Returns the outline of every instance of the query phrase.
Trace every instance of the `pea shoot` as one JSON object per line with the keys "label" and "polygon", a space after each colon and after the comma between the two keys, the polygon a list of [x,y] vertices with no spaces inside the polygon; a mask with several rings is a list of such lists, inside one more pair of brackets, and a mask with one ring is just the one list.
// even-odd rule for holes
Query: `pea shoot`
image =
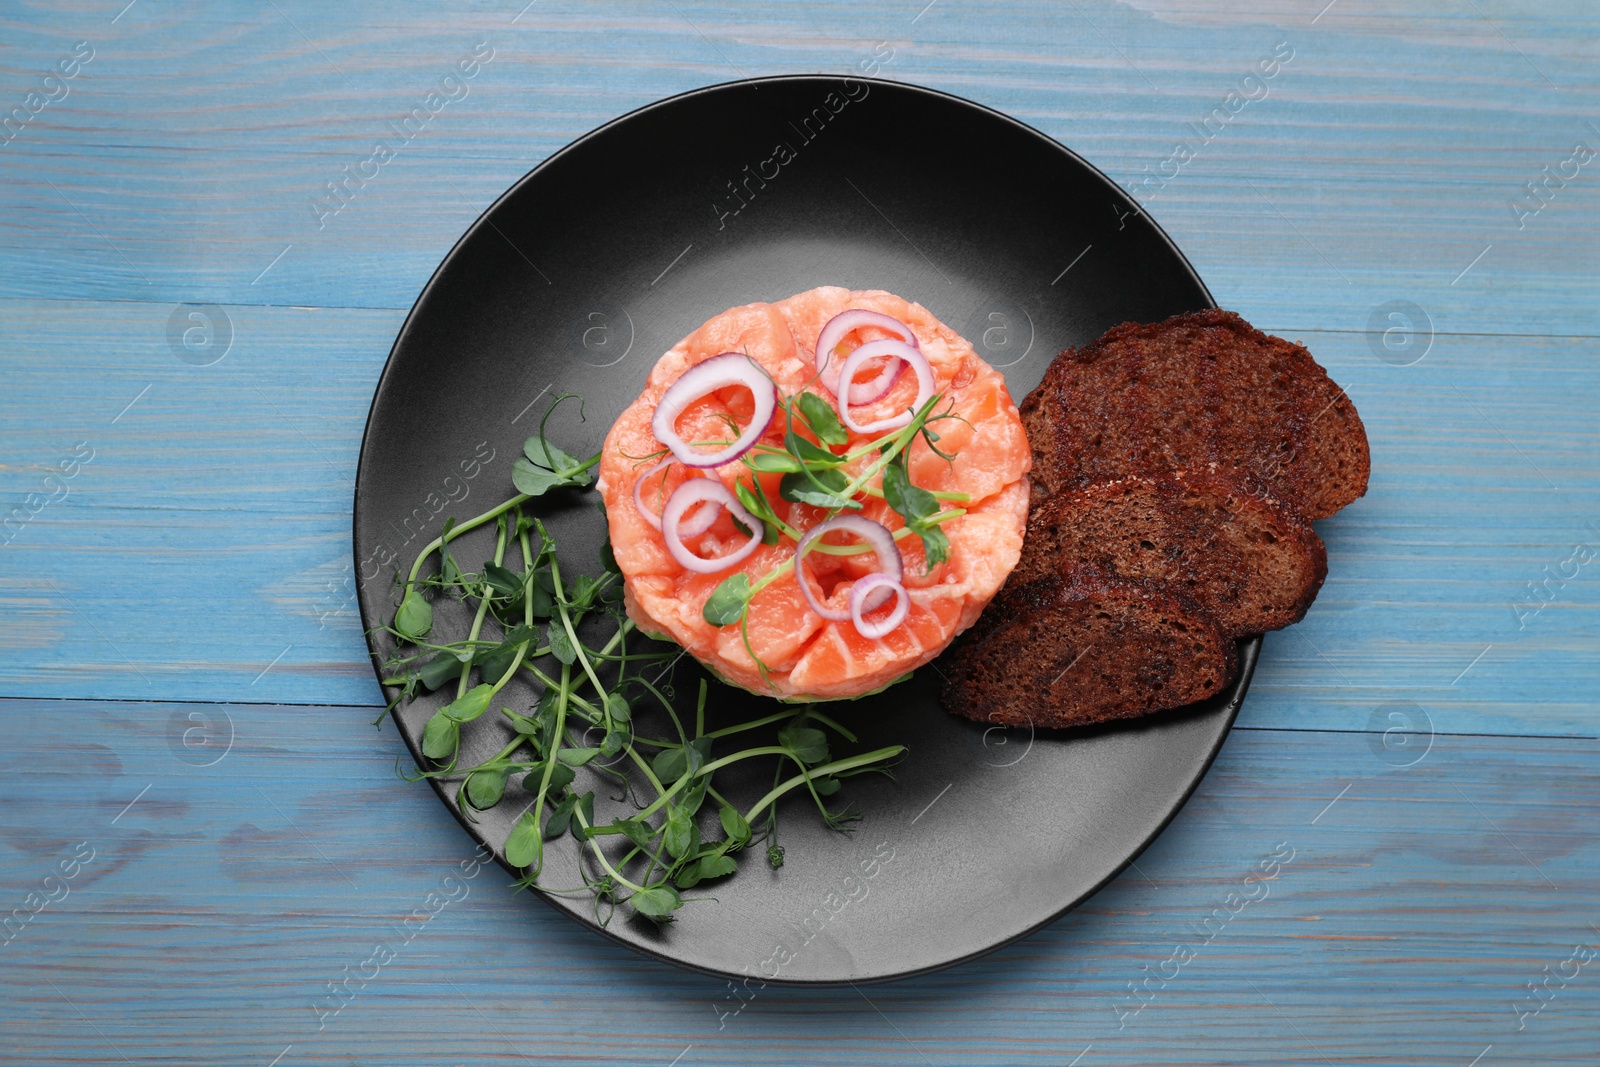
{"label": "pea shoot", "polygon": [[[943,508],[943,503],[967,503],[968,494],[930,491],[912,484],[909,465],[909,447],[920,435],[933,453],[951,464],[956,457],[940,450],[933,424],[945,419],[966,421],[949,409],[938,411],[943,395],[935,393],[913,412],[908,424],[845,452],[834,451],[849,444],[850,437],[833,406],[814,393],[803,391],[779,401],[785,421],[784,448],[759,443],[740,460],[753,473],[749,485],[739,481],[735,492],[743,507],[766,525],[766,544],[777,544],[783,536],[799,542],[804,534],[779,517],[758,475],[780,473],[778,494],[783,500],[827,509],[829,516],[862,508],[861,495],[881,498],[905,523],[892,534],[897,541],[915,534],[923,544],[925,565],[929,572],[948,558],[949,539],[939,526],[966,513],[963,508]],[[739,625],[744,647],[765,679],[770,672],[751,645],[748,633],[749,609],[756,595],[797,567],[797,557],[791,557],[753,581],[747,572],[734,573],[718,585],[703,607],[702,617],[714,626]],[[870,552],[868,545],[837,545],[816,541],[807,550],[840,556]],[[873,458],[852,475],[846,471],[869,457]]]}
{"label": "pea shoot", "polygon": [[[581,460],[550,443],[546,426],[568,394],[554,398],[513,469],[514,496],[462,523],[450,518],[398,582],[399,601],[390,624],[377,629],[391,645],[380,666],[383,682],[397,691],[380,720],[402,702],[443,690],[452,697],[425,722],[421,766],[407,780],[444,779],[456,784],[455,802],[465,819],[508,803],[522,808],[505,845],[505,860],[521,871],[520,886],[543,888],[545,845],[569,834],[580,847],[579,874],[603,924],[619,904],[651,921],[669,922],[694,888],[735,874],[743,856],[754,850],[775,868],[785,860],[777,838],[777,801],[804,788],[827,825],[844,831],[859,816],[847,806],[830,806],[844,779],[867,773],[888,773],[903,745],[839,755],[834,746],[859,744],[855,733],[814,707],[787,709],[735,724],[707,726],[708,682],[699,682],[692,719],[679,713],[672,679],[683,650],[640,633],[622,607],[622,577],[608,545],[601,553],[599,575],[575,571],[530,503],[546,496],[585,492],[600,455]],[[772,763],[772,788],[743,807],[717,789],[717,772],[752,760]],[[463,534],[494,523],[493,555],[476,572],[463,569],[452,546]],[[466,633],[451,640],[435,635],[434,604],[443,599],[459,602]],[[464,740],[474,730],[503,739],[493,756],[462,766]],[[766,450],[751,457],[790,455],[809,486],[817,472],[844,462]],[[807,427],[824,442],[843,443],[812,405],[800,402]],[[538,695],[532,706],[514,711],[506,689],[515,679],[530,683]],[[891,463],[898,452],[886,441],[876,467]],[[830,486],[849,490],[850,483],[826,474],[823,487]],[[922,520],[935,532],[940,514],[926,513]],[[766,500],[756,479],[753,500]]]}

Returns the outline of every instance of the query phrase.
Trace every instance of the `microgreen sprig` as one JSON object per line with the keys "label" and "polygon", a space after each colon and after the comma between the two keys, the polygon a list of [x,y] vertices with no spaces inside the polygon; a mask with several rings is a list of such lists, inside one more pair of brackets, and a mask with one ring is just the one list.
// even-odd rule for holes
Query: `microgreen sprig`
{"label": "microgreen sprig", "polygon": [[[845,776],[887,769],[905,750],[898,745],[834,757],[827,732],[854,745],[855,734],[816,709],[788,710],[730,724],[707,723],[708,684],[701,680],[692,722],[679,715],[670,679],[682,650],[642,636],[620,606],[621,574],[607,546],[599,575],[573,571],[544,522],[524,507],[553,492],[584,489],[600,456],[581,460],[550,443],[546,427],[565,394],[554,399],[513,468],[515,495],[472,519],[446,521],[440,535],[425,546],[402,581],[393,622],[376,632],[392,642],[380,675],[396,694],[385,711],[454,683],[453,697],[430,715],[421,734],[421,767],[408,780],[442,779],[455,785],[455,801],[465,818],[508,803],[522,806],[504,847],[506,861],[523,872],[519,884],[553,891],[542,882],[546,846],[568,835],[575,840],[582,879],[603,923],[619,903],[652,921],[666,922],[688,901],[683,892],[735,873],[750,845],[765,842],[765,859],[780,864],[776,814],[778,799],[804,788],[826,825],[846,830],[855,814],[829,804]],[[742,808],[713,784],[719,772],[755,761],[773,762],[773,789]],[[465,571],[455,559],[462,535],[494,523],[493,553],[478,572]],[[451,614],[466,633],[455,640],[436,635],[431,595],[461,601]],[[438,573],[424,573],[429,558],[438,553]],[[485,747],[494,750],[486,759],[464,757]],[[856,546],[825,546],[846,553]],[[777,455],[769,445],[755,454]]]}
{"label": "microgreen sprig", "polygon": [[[942,394],[933,395],[917,408],[906,425],[841,454],[831,450],[849,444],[850,436],[831,405],[813,392],[804,391],[780,401],[785,421],[784,449],[761,445],[741,458],[753,475],[748,485],[741,480],[734,489],[742,505],[766,526],[766,543],[775,544],[785,535],[798,543],[804,534],[779,515],[764,487],[760,474],[780,474],[778,493],[782,500],[827,508],[830,517],[848,509],[861,509],[860,495],[879,497],[906,523],[894,532],[896,540],[915,533],[924,546],[925,567],[929,572],[948,558],[949,540],[941,525],[966,513],[962,508],[942,509],[942,502],[967,503],[967,494],[930,491],[914,485],[910,478],[909,447],[920,435],[934,453],[952,464],[955,457],[938,449],[939,435],[931,425],[943,419],[962,419],[949,408],[939,413]],[[745,649],[765,679],[771,672],[750,643],[748,625],[751,602],[760,592],[795,568],[798,557],[791,557],[755,579],[742,570],[721,581],[703,606],[702,617],[716,627],[738,624]],[[843,556],[871,551],[867,545],[837,545],[816,541],[807,550]],[[852,476],[845,469],[876,452],[875,458]]]}

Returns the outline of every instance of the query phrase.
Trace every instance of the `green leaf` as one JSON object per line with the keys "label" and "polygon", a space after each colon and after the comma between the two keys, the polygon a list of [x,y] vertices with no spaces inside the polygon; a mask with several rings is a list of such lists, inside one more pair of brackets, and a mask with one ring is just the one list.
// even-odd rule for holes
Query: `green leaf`
{"label": "green leaf", "polygon": [[812,787],[819,796],[830,796],[838,792],[841,786],[839,779],[830,776],[813,779]]}
{"label": "green leaf", "polygon": [[[554,445],[542,433],[526,439],[524,445],[524,456],[533,464],[556,473],[570,472],[583,465],[577,458]],[[588,484],[588,471],[582,471],[580,480],[571,482],[573,484]]]}
{"label": "green leaf", "polygon": [[735,484],[735,494],[740,503],[753,515],[764,520],[768,518],[768,510],[752,488],[741,481]]}
{"label": "green leaf", "polygon": [[948,559],[949,542],[948,537],[939,526],[924,526],[920,524],[913,529],[922,541],[925,552],[925,570],[929,570]]}
{"label": "green leaf", "polygon": [[678,887],[686,889],[691,888],[703,880],[724,877],[737,872],[737,863],[727,855],[715,854],[703,857],[687,867],[676,880]]}
{"label": "green leaf", "polygon": [[797,459],[802,466],[816,468],[832,468],[840,466],[843,462],[842,458],[802,437],[790,429],[785,436],[785,446],[791,455]]}
{"label": "green leaf", "polygon": [[652,771],[662,783],[676,782],[684,773],[687,767],[684,748],[667,748],[661,750],[651,761]]}
{"label": "green leaf", "polygon": [[741,571],[730,576],[718,585],[706,602],[702,610],[704,620],[714,626],[724,626],[738,622],[746,610],[750,596],[750,582],[748,574]]}
{"label": "green leaf", "polygon": [[907,526],[922,540],[926,557],[925,566],[930,570],[948,557],[949,540],[942,530],[926,521],[940,511],[939,501],[933,494],[911,483],[901,458],[901,462],[892,462],[882,471],[882,485],[886,501],[892,509],[904,518]]}
{"label": "green leaf", "polygon": [[679,859],[692,852],[698,843],[698,827],[686,808],[672,804],[668,809],[668,815],[664,828],[663,843],[666,850],[674,859]]}
{"label": "green leaf", "polygon": [[585,765],[599,755],[601,751],[598,747],[585,747],[583,748],[564,748],[559,750],[557,755],[559,760],[569,766],[575,767]]}
{"label": "green leaf", "polygon": [[445,715],[442,708],[428,720],[424,730],[422,748],[424,755],[433,760],[442,761],[447,759],[455,753],[459,740],[459,723]]}
{"label": "green leaf", "polygon": [[546,724],[547,728],[553,730],[558,707],[560,700],[560,690],[554,687],[549,687],[542,691],[535,713],[536,717]]}
{"label": "green leaf", "polygon": [[784,475],[779,484],[779,495],[784,499],[793,503],[804,503],[829,509],[842,508],[861,508],[860,504],[841,495],[848,487],[849,481],[843,472],[834,467],[819,470]]}
{"label": "green leaf", "polygon": [[579,574],[574,581],[572,592],[569,598],[570,603],[582,610],[592,605],[599,583],[598,579],[586,574]]}
{"label": "green leaf", "polygon": [[799,395],[797,402],[802,414],[819,441],[826,445],[843,445],[848,443],[849,435],[846,429],[842,426],[832,405],[816,394],[807,392]]}
{"label": "green leaf", "polygon": [[628,899],[628,903],[639,913],[654,919],[663,919],[682,906],[682,899],[676,890],[670,886],[660,885],[636,892]]}
{"label": "green leaf", "polygon": [[537,742],[543,732],[539,723],[534,719],[512,712],[508,709],[501,708],[517,733]]}
{"label": "green leaf", "polygon": [[546,821],[543,833],[544,839],[549,840],[556,838],[567,832],[571,821],[571,817],[577,801],[577,797],[569,795],[561,800],[552,810]]}
{"label": "green leaf", "polygon": [[756,471],[766,473],[787,473],[801,470],[801,463],[794,457],[785,453],[758,451],[753,451],[744,457],[746,465]]}
{"label": "green leaf", "polygon": [[613,548],[608,540],[601,543],[599,554],[600,561],[604,570],[609,573],[620,574],[620,567],[616,560]]}
{"label": "green leaf", "polygon": [[577,651],[567,634],[561,620],[557,619],[551,621],[546,629],[546,641],[556,659],[565,665],[569,665],[575,662],[577,658]]}
{"label": "green leaf", "polygon": [[808,766],[828,761],[828,749],[826,736],[821,730],[792,724],[780,731],[778,737],[779,743],[790,750],[799,761]]}
{"label": "green leaf", "polygon": [[576,821],[571,828],[574,837],[581,841],[587,839],[589,835],[587,828],[594,827],[594,793],[590,791],[577,798],[577,802],[574,809],[576,814],[581,817],[581,821]]}
{"label": "green leaf", "polygon": [[487,709],[494,693],[494,687],[486,682],[473,687],[460,697],[441,709],[439,712],[458,723],[470,722],[481,716]]}
{"label": "green leaf", "polygon": [[626,838],[633,844],[641,848],[649,848],[651,842],[656,835],[656,830],[643,820],[629,818],[620,820],[615,824]]}
{"label": "green leaf", "polygon": [[532,811],[523,814],[509,835],[506,845],[506,860],[512,865],[519,868],[530,868],[537,872],[542,863],[543,842],[540,829]]}
{"label": "green leaf", "polygon": [[679,805],[692,816],[698,813],[703,804],[710,785],[710,775],[694,777],[680,796]]}
{"label": "green leaf", "polygon": [[687,770],[692,773],[697,771],[708,761],[713,739],[709,737],[694,738],[683,750],[687,763]]}
{"label": "green leaf", "polygon": [[407,638],[414,641],[426,636],[431,629],[433,615],[431,606],[421,592],[411,588],[405,595],[395,614],[394,621],[394,629]]}
{"label": "green leaf", "polygon": [[886,503],[909,524],[937,513],[940,509],[938,500],[930,492],[914,485],[910,480],[907,471],[900,462],[891,462],[882,471],[881,480]]}
{"label": "green leaf", "polygon": [[738,810],[725,804],[720,810],[720,820],[725,832],[730,840],[742,845],[750,839],[752,832],[748,823]]}
{"label": "green leaf", "polygon": [[663,783],[675,782],[685,774],[698,771],[707,761],[712,740],[709,736],[696,739],[686,746],[663,749],[652,759],[652,770]]}
{"label": "green leaf", "polygon": [[631,723],[631,707],[626,697],[619,692],[614,691],[606,695],[605,708],[615,723]]}
{"label": "green leaf", "polygon": [[522,624],[518,624],[506,632],[502,638],[502,644],[516,644],[536,641],[540,633],[537,628]]}
{"label": "green leaf", "polygon": [[418,674],[421,684],[430,691],[436,690],[448,682],[459,678],[465,665],[464,661],[454,652],[440,651],[423,663]]}
{"label": "green leaf", "polygon": [[[549,790],[551,794],[559,793],[571,785],[575,777],[575,769],[557,760],[551,772]],[[532,793],[537,792],[544,773],[544,764],[540,764],[529,771],[523,781],[523,788]]]}
{"label": "green leaf", "polygon": [[609,731],[605,734],[599,749],[600,755],[608,760],[624,750],[631,738],[631,731],[624,727]]}
{"label": "green leaf", "polygon": [[699,861],[700,865],[702,878],[712,878],[721,877],[735,873],[737,869],[737,862],[728,856],[718,854],[704,857]]}
{"label": "green leaf", "polygon": [[742,483],[736,483],[736,490],[742,503],[749,496],[754,496],[757,506],[750,509],[756,515],[764,519],[763,543],[767,545],[777,545],[781,536],[780,524],[761,480],[757,478],[752,480],[751,486],[747,487]]}
{"label": "green leaf", "polygon": [[498,682],[510,668],[518,653],[518,643],[504,643],[479,653],[476,662],[482,677]]}
{"label": "green leaf", "polygon": [[486,561],[483,566],[484,579],[496,595],[514,601],[521,597],[524,587],[524,576],[491,561]]}
{"label": "green leaf", "polygon": [[553,595],[553,581],[547,568],[536,572],[534,580],[528,591],[528,604],[524,608],[531,608],[531,615],[537,619],[548,619],[555,613],[555,601]]}
{"label": "green leaf", "polygon": [[559,486],[580,486],[589,484],[590,473],[577,458],[549,442],[543,431],[542,421],[540,433],[527,439],[524,445],[524,455],[513,463],[513,482],[519,492],[534,496],[542,495],[550,489]]}
{"label": "green leaf", "polygon": [[465,787],[468,803],[478,810],[485,810],[497,804],[503,796],[509,772],[508,766],[475,771],[466,778]]}
{"label": "green leaf", "polygon": [[514,461],[512,471],[512,481],[518,492],[534,497],[542,496],[552,488],[569,485],[582,485],[587,483],[587,471],[574,479],[561,473],[538,466],[522,456]]}

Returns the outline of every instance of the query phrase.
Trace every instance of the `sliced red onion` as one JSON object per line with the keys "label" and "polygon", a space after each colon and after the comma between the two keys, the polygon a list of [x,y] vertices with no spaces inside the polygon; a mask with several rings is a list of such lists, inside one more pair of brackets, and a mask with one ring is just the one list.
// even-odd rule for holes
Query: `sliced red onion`
{"label": "sliced red onion", "polygon": [[[805,557],[811,545],[824,534],[836,531],[852,533],[867,543],[873,550],[883,571],[896,578],[903,576],[903,561],[892,532],[879,523],[858,515],[842,514],[819,524],[805,533],[797,545],[795,560],[796,578],[807,604],[820,616],[831,621],[846,621],[852,617],[848,610],[827,608],[814,594],[803,568]],[[883,598],[879,597],[876,602],[881,605]]]}
{"label": "sliced red onion", "polygon": [[[642,493],[646,480],[676,461],[670,458],[662,460],[638,476],[634,482],[633,497],[636,508],[644,519],[658,531],[662,528],[661,519],[646,508],[642,498]],[[706,501],[695,513],[680,524],[680,536],[691,537],[704,533],[714,522],[720,509],[715,501]]]}
{"label": "sliced red onion", "polygon": [[909,409],[887,418],[864,424],[855,423],[850,412],[851,403],[861,402],[853,396],[854,390],[841,398],[838,407],[841,420],[847,428],[859,433],[869,434],[895,430],[912,422],[913,412],[920,408],[935,392],[935,383],[931,365],[920,350],[895,340],[882,340],[867,343],[852,351],[845,359],[841,372],[841,380],[849,381],[855,370],[867,359],[882,356],[889,356],[911,368],[917,377],[918,386],[916,397]]}
{"label": "sliced red onion", "polygon": [[[657,439],[669,448],[677,459],[689,467],[702,468],[716,467],[739,458],[754,445],[770,426],[777,409],[777,389],[771,378],[746,354],[729,352],[710,357],[686,371],[663,395],[652,418],[652,429]],[[732,445],[718,452],[704,453],[695,451],[675,431],[676,420],[690,404],[716,390],[741,385],[750,389],[754,400],[754,412],[749,424]]]}
{"label": "sliced red onion", "polygon": [[[717,573],[740,562],[754,552],[761,543],[765,529],[764,524],[745,509],[730,490],[718,478],[697,477],[684,480],[669,497],[661,514],[662,532],[668,551],[678,563],[688,570],[705,574]],[[682,541],[685,531],[684,515],[690,508],[707,501],[725,509],[750,531],[749,541],[730,554],[712,559],[702,558],[690,550]]]}
{"label": "sliced red onion", "polygon": [[[821,384],[831,393],[838,396],[842,362],[833,358],[835,350],[851,331],[867,326],[873,326],[895,334],[906,344],[917,347],[915,335],[907,325],[888,315],[865,309],[850,309],[837,314],[825,324],[818,337],[814,358]],[[904,370],[898,361],[889,361],[871,381],[857,384],[855,388],[864,398],[856,401],[862,403],[885,394]]]}
{"label": "sliced red onion", "polygon": [[[900,379],[909,365],[907,360],[896,358],[888,358],[877,375],[865,382],[851,382],[845,403],[859,406],[876,401],[888,393]],[[867,342],[871,344],[887,343],[900,346],[900,341],[887,338],[885,342]],[[908,349],[916,351],[915,345],[905,345]]]}
{"label": "sliced red onion", "polygon": [[[910,604],[909,595],[899,579],[884,573],[874,573],[857,580],[852,587],[850,594],[850,617],[855,627],[862,636],[871,639],[881,638],[899,626],[907,616]],[[868,597],[886,591],[898,602],[888,617],[878,622],[869,622],[863,618],[864,614],[882,603],[884,598],[880,595],[873,606],[868,606],[865,602]]]}

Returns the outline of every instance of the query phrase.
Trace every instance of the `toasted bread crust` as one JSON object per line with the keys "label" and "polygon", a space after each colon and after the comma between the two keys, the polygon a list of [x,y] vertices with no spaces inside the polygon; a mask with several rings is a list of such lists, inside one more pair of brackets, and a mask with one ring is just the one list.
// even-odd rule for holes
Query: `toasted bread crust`
{"label": "toasted bread crust", "polygon": [[1210,465],[1201,469],[1136,475],[1054,495],[1032,510],[1021,558],[1011,580],[1024,582],[1054,573],[1066,562],[1087,562],[1111,575],[1182,592],[1213,617],[1225,636],[1238,637],[1282,628],[1303,618],[1326,576],[1326,548],[1315,532],[1295,511],[1265,491]]}
{"label": "toasted bread crust", "polygon": [[1371,469],[1366,434],[1354,406],[1302,346],[1260,332],[1232,311],[1212,309],[1178,315],[1157,324],[1122,323],[1088,346],[1062,351],[1020,409],[1035,455],[1033,474],[1040,497],[1131,474],[1215,464],[1259,481],[1310,519],[1325,518],[1365,493]]}
{"label": "toasted bread crust", "polygon": [[948,709],[972,719],[1008,726],[1071,727],[1129,718],[1200,701],[1224,689],[1238,668],[1234,645],[1199,606],[1181,594],[1110,576],[1088,564],[1064,566],[1060,573],[1006,587],[976,625],[958,640],[950,655],[943,700]]}
{"label": "toasted bread crust", "polygon": [[1124,323],[1087,346],[1062,351],[1020,409],[1033,453],[1033,502],[1020,562],[999,596],[953,651],[944,700],[948,709],[973,719],[1011,725],[1070,726],[1131,717],[1204,699],[1231,680],[1237,659],[1232,639],[1287,626],[1303,618],[1327,574],[1326,550],[1309,521],[1329,516],[1366,492],[1371,461],[1365,430],[1351,401],[1302,346],[1262,333],[1233,312],[1212,308],[1151,324]]}

